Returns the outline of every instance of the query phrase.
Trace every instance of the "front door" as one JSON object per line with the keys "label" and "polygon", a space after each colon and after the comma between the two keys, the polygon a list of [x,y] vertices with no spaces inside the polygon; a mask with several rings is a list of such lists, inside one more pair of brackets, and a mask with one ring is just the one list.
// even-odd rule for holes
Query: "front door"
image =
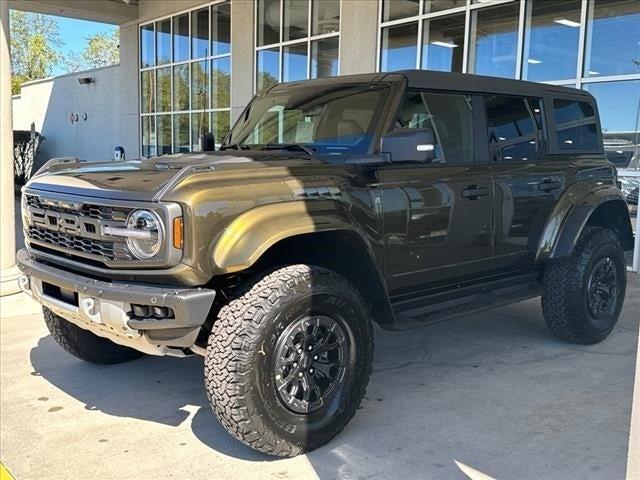
{"label": "front door", "polygon": [[481,109],[481,98],[457,93],[434,93],[423,91],[408,91],[396,123],[396,128],[429,128],[434,132],[436,158],[428,163],[392,163],[379,168],[377,172],[383,216],[384,233],[385,271],[392,296],[471,278],[480,274],[489,267],[491,256],[492,189],[490,170],[486,162],[486,154],[478,162],[475,129],[476,117]]}

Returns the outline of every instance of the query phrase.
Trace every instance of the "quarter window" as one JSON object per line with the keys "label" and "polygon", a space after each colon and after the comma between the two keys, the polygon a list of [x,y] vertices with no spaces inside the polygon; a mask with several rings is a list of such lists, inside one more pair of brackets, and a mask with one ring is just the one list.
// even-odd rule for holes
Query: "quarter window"
{"label": "quarter window", "polygon": [[411,91],[407,93],[396,123],[396,128],[428,129],[433,131],[435,144],[435,154],[434,163],[473,163],[474,147],[472,97],[468,95],[437,93]]}
{"label": "quarter window", "polygon": [[597,150],[598,146],[598,140],[596,120],[594,109],[590,103],[556,98],[553,102],[554,116],[556,125],[558,150],[569,151]]}
{"label": "quarter window", "polygon": [[503,96],[496,95],[485,98],[486,105],[490,158],[494,161],[524,161],[535,160],[541,152],[542,140],[541,103],[540,99]]}

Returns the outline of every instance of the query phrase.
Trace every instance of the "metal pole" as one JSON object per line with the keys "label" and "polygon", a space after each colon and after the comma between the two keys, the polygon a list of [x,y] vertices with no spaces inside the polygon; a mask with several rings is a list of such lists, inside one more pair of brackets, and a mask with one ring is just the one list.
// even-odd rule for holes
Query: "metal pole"
{"label": "metal pole", "polygon": [[636,213],[635,239],[634,246],[633,257],[631,269],[635,272],[640,274],[640,232],[638,228],[638,213]]}

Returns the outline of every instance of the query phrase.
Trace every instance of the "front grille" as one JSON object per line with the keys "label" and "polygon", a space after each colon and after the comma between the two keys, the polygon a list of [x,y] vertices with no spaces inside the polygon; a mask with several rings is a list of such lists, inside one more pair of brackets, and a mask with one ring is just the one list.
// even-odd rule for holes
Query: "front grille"
{"label": "front grille", "polygon": [[80,209],[76,210],[58,205],[49,205],[45,203],[36,195],[32,195],[26,194],[26,205],[32,208],[43,209],[49,212],[62,213],[73,213],[81,216],[100,220],[125,222],[131,209],[92,204],[83,203]]}
{"label": "front grille", "polygon": [[105,258],[109,260],[130,260],[131,256],[127,252],[124,244],[117,245],[116,242],[92,239],[31,226],[28,228],[28,235],[30,239],[47,244],[54,245],[61,248]]}
{"label": "front grille", "polygon": [[26,229],[27,238],[32,245],[51,250],[62,256],[70,257],[78,256],[104,263],[105,262],[132,261],[133,257],[129,251],[123,238],[102,237],[102,230],[104,226],[124,227],[127,218],[132,208],[122,207],[116,207],[86,203],[81,200],[67,200],[61,201],[51,200],[30,194],[25,194],[24,202],[29,215],[29,223]]}

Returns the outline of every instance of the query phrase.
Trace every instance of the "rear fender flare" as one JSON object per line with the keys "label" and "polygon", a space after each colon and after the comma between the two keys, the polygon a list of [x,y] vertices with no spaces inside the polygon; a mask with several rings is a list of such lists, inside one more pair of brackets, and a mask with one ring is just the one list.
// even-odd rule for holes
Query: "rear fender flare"
{"label": "rear fender flare", "polygon": [[625,204],[623,196],[619,189],[610,184],[595,179],[578,182],[570,186],[563,194],[554,207],[543,230],[536,254],[536,261],[558,258],[570,255],[579,237],[590,218],[597,208],[608,202],[621,202]]}

